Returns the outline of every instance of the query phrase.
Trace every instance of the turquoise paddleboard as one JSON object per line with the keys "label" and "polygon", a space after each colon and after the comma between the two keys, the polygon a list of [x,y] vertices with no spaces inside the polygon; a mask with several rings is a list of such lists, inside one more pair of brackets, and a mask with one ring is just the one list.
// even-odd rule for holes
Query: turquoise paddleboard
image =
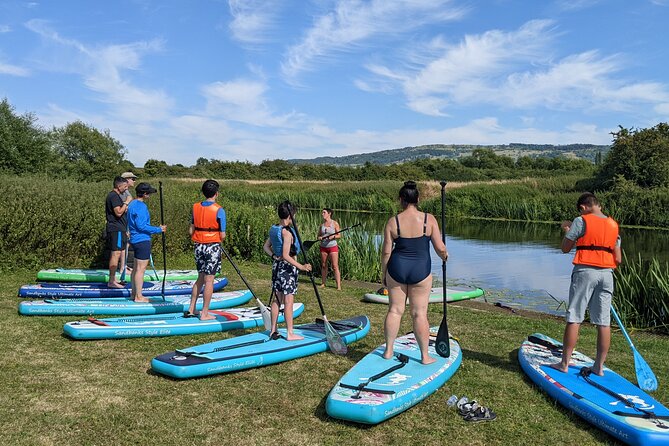
{"label": "turquoise paddleboard", "polygon": [[[213,320],[201,320],[196,316],[189,316],[183,312],[158,315],[98,319],[94,318],[80,321],[69,322],[64,325],[64,333],[74,339],[88,340],[95,339],[114,339],[140,337],[153,337],[220,332],[236,329],[245,329],[263,326],[263,321],[259,307],[249,307],[245,308],[231,308],[220,310],[213,310],[209,312],[217,318]],[[293,303],[293,317],[297,317],[304,311],[304,303]],[[284,322],[283,310],[279,316],[279,323]]]}
{"label": "turquoise paddleboard", "polygon": [[[317,320],[315,323],[296,325],[293,333],[303,336],[303,340],[287,341],[285,329],[278,329],[282,337],[271,340],[269,331],[254,333],[169,352],[156,357],[151,361],[151,367],[155,372],[175,378],[184,379],[231,372],[268,365],[308,356],[328,350],[323,322]],[[365,316],[358,316],[348,319],[329,322],[340,335],[345,344],[349,344],[366,336],[370,328],[369,319]]]}
{"label": "turquoise paddleboard", "polygon": [[[107,283],[109,280],[109,269],[76,269],[54,268],[40,270],[37,274],[37,281],[77,282],[102,282]],[[167,270],[166,280],[170,281],[187,280],[196,280],[199,273],[195,270]],[[163,277],[163,270],[157,271],[151,269],[146,271],[144,281],[162,281]],[[125,280],[130,282],[130,275],[126,273]],[[117,273],[116,276],[120,281],[121,274]]]}
{"label": "turquoise paddleboard", "polygon": [[[131,293],[131,284],[127,282],[124,288],[109,288],[106,283],[94,283],[84,282],[80,283],[72,282],[68,283],[46,282],[35,284],[25,285],[21,286],[18,293],[19,297],[27,298],[44,297],[75,298],[109,298],[130,297]],[[143,284],[142,293],[145,297],[156,296],[162,296],[164,289],[164,295],[168,296],[190,294],[195,281],[166,281],[163,288],[163,281],[150,281]],[[214,281],[214,292],[222,290],[227,284],[227,278],[216,278]]]}
{"label": "turquoise paddleboard", "polygon": [[[191,299],[189,295],[181,295],[164,298],[158,297],[149,297],[149,302],[140,303],[124,298],[84,299],[80,298],[72,299],[49,299],[37,301],[23,301],[19,303],[18,312],[23,315],[80,315],[84,316],[99,315],[143,315],[171,313],[188,311]],[[238,291],[214,293],[210,305],[211,309],[227,308],[246,304],[252,297],[251,291],[246,290]],[[202,309],[202,296],[197,301],[197,310]]]}
{"label": "turquoise paddleboard", "polygon": [[462,351],[457,341],[450,339],[450,355],[447,359],[439,356],[434,349],[434,337],[430,338],[429,354],[437,361],[428,365],[423,365],[420,361],[420,351],[413,333],[395,339],[394,350],[395,356],[391,359],[384,359],[382,355],[385,349],[385,343],[365,356],[347,372],[331,390],[326,401],[326,411],[331,417],[363,424],[377,424],[403,412],[426,398],[440,388],[458,369],[462,360]]}
{"label": "turquoise paddleboard", "polygon": [[669,410],[655,399],[612,370],[605,368],[603,376],[582,374],[582,368],[593,366],[594,360],[576,351],[572,354],[572,364],[566,374],[546,366],[560,361],[562,344],[546,335],[535,333],[522,343],[518,355],[521,367],[534,383],[565,407],[595,426],[623,442],[633,445],[669,445]]}
{"label": "turquoise paddleboard", "polygon": [[[452,286],[447,288],[447,303],[462,301],[479,297],[484,296],[484,290],[479,288],[464,286]],[[375,293],[368,293],[363,296],[363,301],[386,304],[390,303],[388,295]],[[441,287],[431,288],[429,299],[429,303],[439,303],[443,302],[443,288]]]}

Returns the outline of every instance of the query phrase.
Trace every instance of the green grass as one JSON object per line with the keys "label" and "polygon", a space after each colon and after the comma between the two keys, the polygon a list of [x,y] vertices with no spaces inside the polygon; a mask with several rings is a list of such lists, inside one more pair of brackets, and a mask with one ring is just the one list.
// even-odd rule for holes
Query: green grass
{"label": "green grass", "polygon": [[[360,302],[361,294],[379,285],[345,282],[343,293],[329,288],[321,292],[328,317],[333,320],[366,313],[373,323],[369,336],[351,346],[349,356],[342,357],[327,353],[272,366],[200,379],[177,381],[150,373],[150,359],[161,353],[236,335],[243,332],[158,338],[79,342],[62,337],[62,324],[74,317],[26,317],[17,315],[17,286],[33,280],[35,271],[20,271],[0,276],[0,349],[3,353],[0,398],[0,444],[24,445],[99,444],[109,445],[142,444],[284,444],[330,445],[445,444],[491,445],[562,444],[592,445],[613,443],[613,439],[561,407],[530,383],[519,367],[516,357],[519,345],[528,334],[539,330],[560,340],[564,322],[551,317],[524,317],[483,305],[449,305],[449,329],[461,341],[464,357],[460,370],[443,388],[415,407],[378,426],[364,427],[331,419],[324,412],[325,399],[332,386],[358,359],[383,342],[382,327],[387,306]],[[661,385],[655,396],[665,404],[669,401],[669,364],[665,359],[669,338],[655,335],[631,333],[638,348],[655,372]],[[445,405],[451,393],[476,399],[496,411],[499,419],[490,423],[470,425]],[[633,358],[621,334],[615,333],[608,365],[634,382]],[[268,294],[269,267],[242,261],[238,264],[254,288],[265,300]],[[310,284],[302,278],[298,297],[308,305],[305,314],[296,321],[307,322],[320,314]],[[593,357],[596,330],[584,325],[578,349]],[[244,287],[229,265],[223,265],[234,290]],[[430,306],[430,321],[436,326],[440,319],[440,305]],[[191,268],[189,258],[170,259],[173,267]],[[403,321],[402,332],[411,330],[408,312]]]}

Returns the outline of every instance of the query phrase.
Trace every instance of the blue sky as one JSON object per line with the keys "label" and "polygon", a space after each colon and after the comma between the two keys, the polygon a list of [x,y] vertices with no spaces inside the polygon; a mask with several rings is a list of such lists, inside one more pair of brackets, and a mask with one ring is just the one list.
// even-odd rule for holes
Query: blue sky
{"label": "blue sky", "polygon": [[265,159],[335,156],[426,144],[588,143],[608,145],[617,126],[643,128],[669,121],[669,0],[370,0],[201,0],[27,1],[1,0],[0,5],[0,97],[6,97],[18,113],[33,112],[45,129],[78,120],[109,131],[127,148],[128,158],[140,167],[149,157],[192,166],[198,157],[259,162]]}

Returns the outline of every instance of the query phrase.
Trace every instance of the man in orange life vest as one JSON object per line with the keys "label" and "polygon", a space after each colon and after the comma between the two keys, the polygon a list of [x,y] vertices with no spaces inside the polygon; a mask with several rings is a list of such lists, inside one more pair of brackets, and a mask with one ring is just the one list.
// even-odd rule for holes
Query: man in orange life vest
{"label": "man in orange life vest", "polygon": [[209,307],[213,291],[214,276],[221,271],[221,242],[225,239],[226,221],[225,210],[215,202],[218,196],[219,184],[214,180],[206,180],[201,187],[206,200],[194,204],[189,232],[195,245],[194,252],[196,265],[198,272],[198,278],[192,289],[191,300],[188,314],[195,315],[198,295],[203,292],[203,306],[199,316],[200,320],[212,320],[216,317],[209,314]]}
{"label": "man in orange life vest", "polygon": [[567,323],[564,334],[562,361],[549,366],[567,373],[571,356],[578,339],[580,326],[584,319],[586,307],[589,311],[590,320],[598,329],[596,359],[591,369],[593,373],[602,376],[604,364],[610,345],[610,308],[614,290],[613,271],[622,261],[618,224],[611,218],[603,214],[599,202],[593,193],[584,193],[578,198],[577,208],[581,215],[572,222],[566,221],[561,224],[566,234],[562,242],[561,248],[564,253],[568,253],[576,245],[576,252],[573,262],[574,266],[572,274],[566,318]]}

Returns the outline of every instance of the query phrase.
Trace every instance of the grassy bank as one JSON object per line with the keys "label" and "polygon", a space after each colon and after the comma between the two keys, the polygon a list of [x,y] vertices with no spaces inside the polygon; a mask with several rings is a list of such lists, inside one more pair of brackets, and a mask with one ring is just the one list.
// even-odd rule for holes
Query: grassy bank
{"label": "grassy bank", "polygon": [[[322,293],[328,317],[333,320],[359,314],[369,315],[373,326],[369,336],[352,345],[347,358],[328,353],[264,368],[194,380],[176,381],[152,374],[149,369],[150,359],[161,353],[236,335],[243,332],[112,341],[75,342],[61,336],[63,323],[74,317],[26,317],[17,315],[16,287],[34,279],[34,271],[23,270],[0,276],[0,348],[4,354],[0,388],[0,443],[17,445],[40,444],[58,445],[73,444],[253,444],[361,445],[418,444],[516,445],[535,444],[565,444],[594,445],[614,443],[611,438],[553,402],[523,375],[516,358],[518,346],[528,334],[539,331],[560,339],[563,328],[562,320],[530,314],[518,315],[483,304],[473,303],[449,306],[449,328],[461,340],[464,356],[460,370],[442,389],[414,408],[376,427],[363,427],[330,419],[324,412],[325,397],[333,385],[358,359],[383,342],[382,325],[387,306],[360,302],[361,294],[379,285],[346,282],[342,293],[329,288]],[[669,364],[664,359],[669,348],[669,337],[634,333],[634,341],[659,378],[660,387],[654,396],[665,404],[669,402]],[[493,408],[499,416],[495,422],[469,425],[445,405],[450,394],[465,395]],[[633,356],[621,335],[615,332],[608,365],[634,382]],[[269,268],[264,265],[240,261],[240,267],[258,293],[268,295]],[[307,304],[306,313],[297,320],[307,322],[320,314],[310,285],[302,279],[298,298]],[[593,357],[595,345],[595,329],[584,325],[578,349]],[[233,289],[243,288],[229,265],[224,265]],[[440,319],[440,305],[430,306],[430,321],[436,326]],[[185,257],[173,267],[190,267],[190,259]],[[411,330],[407,313],[401,332]]]}

